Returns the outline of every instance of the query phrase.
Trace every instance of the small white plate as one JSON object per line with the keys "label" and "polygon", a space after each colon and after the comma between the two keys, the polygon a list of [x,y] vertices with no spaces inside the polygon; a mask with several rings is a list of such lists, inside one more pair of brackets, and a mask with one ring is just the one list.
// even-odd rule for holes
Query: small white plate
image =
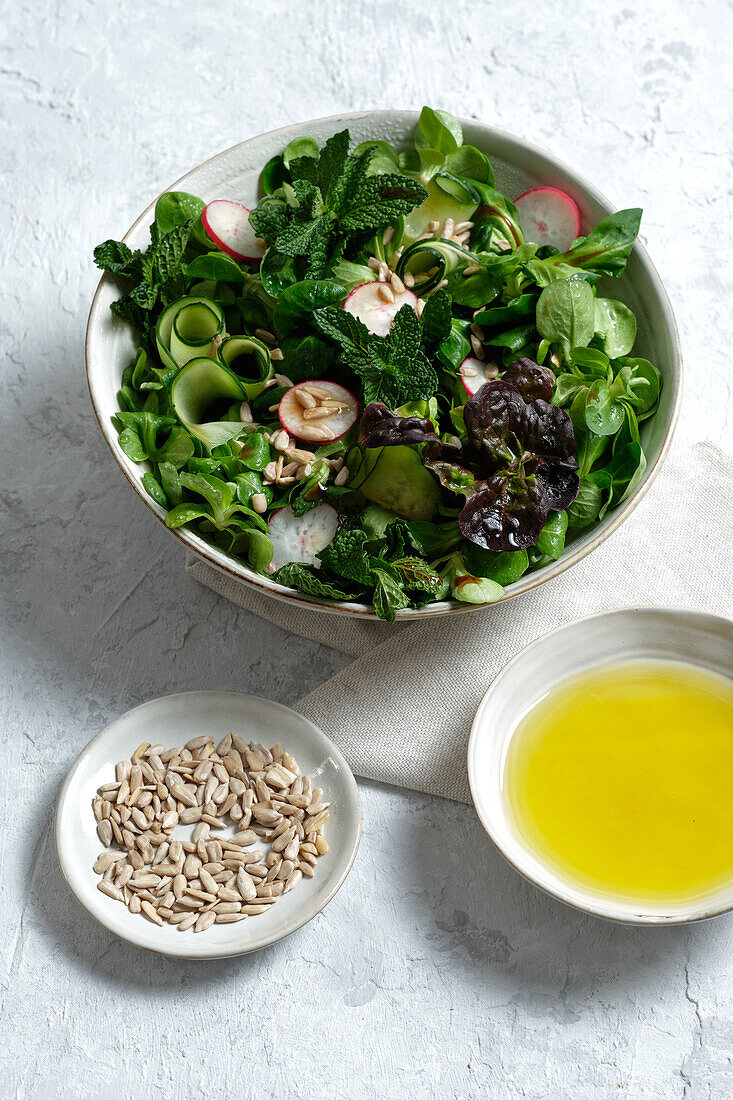
{"label": "small white plate", "polygon": [[[340,751],[314,724],[282,704],[242,693],[222,691],[192,691],[151,700],[131,710],[106,726],[85,748],[69,772],[62,789],[56,815],[56,846],[61,869],[73,894],[93,917],[115,934],[133,944],[161,954],[179,957],[209,959],[240,955],[268,946],[302,927],[328,904],[344,881],[355,859],[361,832],[361,803],[355,779]],[[100,879],[92,867],[103,847],[98,838],[91,804],[98,785],[114,780],[115,762],[129,757],[143,740],[173,747],[207,732],[216,742],[232,731],[270,746],[278,742],[295,757],[303,773],[309,774],[331,804],[325,835],[330,849],[319,858],[314,879],[303,879],[293,891],[281,897],[268,912],[237,923],[215,925],[202,933],[182,932],[172,925],[157,926],[96,889]],[[176,835],[187,836],[191,829],[179,826]]]}

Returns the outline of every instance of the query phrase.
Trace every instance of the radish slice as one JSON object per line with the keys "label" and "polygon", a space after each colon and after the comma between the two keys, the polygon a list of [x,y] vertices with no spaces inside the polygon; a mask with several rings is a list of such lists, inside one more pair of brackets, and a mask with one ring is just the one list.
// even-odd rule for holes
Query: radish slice
{"label": "radish slice", "polygon": [[467,357],[460,366],[458,371],[464,388],[471,397],[486,383],[496,378],[499,372],[495,363],[481,361],[473,357]]}
{"label": "radish slice", "polygon": [[359,410],[358,400],[348,389],[330,381],[316,380],[299,383],[291,387],[282,397],[278,409],[279,419],[284,429],[291,435],[301,440],[322,443],[330,442],[343,436],[356,421]]}
{"label": "radish slice", "polygon": [[399,292],[392,291],[395,301],[387,302],[380,294],[379,289],[390,285],[374,281],[357,286],[345,300],[344,309],[363,322],[370,333],[380,336],[388,335],[392,320],[402,307],[406,304],[417,310],[418,298],[409,288]]}
{"label": "radish slice", "polygon": [[575,202],[568,194],[554,187],[541,187],[530,190],[518,197],[515,202],[526,239],[539,245],[551,245],[562,251],[566,251],[581,232],[581,222],[579,209]]}
{"label": "radish slice", "polygon": [[289,505],[274,512],[269,522],[269,530],[273,548],[272,565],[277,569],[291,562],[296,562],[314,565],[318,564],[317,553],[326,547],[333,539],[336,533],[338,522],[338,513],[332,506],[324,503],[297,517]]}
{"label": "radish slice", "polygon": [[204,230],[212,240],[221,250],[234,259],[250,262],[256,262],[264,256],[265,249],[249,223],[250,210],[241,204],[228,200],[214,200],[207,205],[203,211],[201,217]]}

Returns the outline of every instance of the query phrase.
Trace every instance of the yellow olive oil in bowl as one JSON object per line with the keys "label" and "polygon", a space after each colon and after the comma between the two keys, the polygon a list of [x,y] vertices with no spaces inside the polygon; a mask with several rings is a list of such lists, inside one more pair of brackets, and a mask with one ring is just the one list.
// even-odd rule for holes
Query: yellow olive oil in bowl
{"label": "yellow olive oil in bowl", "polygon": [[567,881],[601,895],[642,905],[678,904],[711,897],[733,883],[733,680],[691,664],[668,660],[640,660],[602,665],[562,681],[535,704],[515,726],[505,751],[500,783],[512,822],[523,842],[541,862]]}

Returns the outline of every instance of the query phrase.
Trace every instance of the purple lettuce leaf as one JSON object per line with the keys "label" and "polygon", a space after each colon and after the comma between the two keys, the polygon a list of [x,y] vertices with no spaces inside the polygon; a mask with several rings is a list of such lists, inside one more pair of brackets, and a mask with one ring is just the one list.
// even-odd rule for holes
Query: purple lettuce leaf
{"label": "purple lettuce leaf", "polygon": [[413,416],[403,417],[389,410],[387,406],[380,402],[372,402],[365,410],[360,422],[359,441],[364,447],[373,448],[388,446],[419,444],[439,440],[431,420]]}
{"label": "purple lettuce leaf", "polygon": [[526,549],[536,541],[546,521],[548,509],[543,485],[538,478],[509,477],[502,475],[495,475],[486,482],[484,486],[467,501],[459,516],[459,527],[465,538],[482,548],[496,552]]}
{"label": "purple lettuce leaf", "polygon": [[[459,516],[459,527],[465,538],[486,549],[494,551],[526,549],[537,540],[551,510],[564,511],[576,497],[579,485],[575,455],[576,445],[572,422],[568,414],[539,396],[526,397],[505,377],[485,384],[463,407],[468,443],[460,449],[431,444],[423,454],[423,462],[436,472],[443,486],[469,497]],[[528,360],[516,362],[515,377],[529,393],[547,392],[548,379],[542,376],[543,369]]]}
{"label": "purple lettuce leaf", "polygon": [[555,383],[555,377],[552,371],[528,358],[520,358],[511,363],[502,376],[502,380],[514,386],[528,402],[537,398],[550,402],[552,397]]}

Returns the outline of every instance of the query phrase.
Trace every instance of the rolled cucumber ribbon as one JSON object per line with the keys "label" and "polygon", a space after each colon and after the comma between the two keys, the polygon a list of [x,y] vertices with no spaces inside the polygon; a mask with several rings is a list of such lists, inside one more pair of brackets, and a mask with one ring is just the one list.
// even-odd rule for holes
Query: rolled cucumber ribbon
{"label": "rolled cucumber ribbon", "polygon": [[197,438],[210,450],[225,443],[239,435],[244,429],[244,424],[239,420],[230,420],[215,416],[210,418],[217,402],[242,402],[248,398],[243,382],[226,365],[208,357],[196,357],[185,364],[178,373],[171,386],[171,401],[176,414],[191,434]]}
{"label": "rolled cucumber ribbon", "polygon": [[185,365],[189,360],[208,354],[216,337],[224,332],[224,314],[216,303],[207,298],[190,296],[179,299],[166,308],[161,315],[156,326],[156,346],[162,362],[170,369]]}
{"label": "rolled cucumber ribbon", "polygon": [[218,350],[219,361],[238,377],[244,387],[248,399],[252,400],[263,391],[266,382],[275,376],[268,347],[257,338],[246,336],[231,336],[223,340]]}

